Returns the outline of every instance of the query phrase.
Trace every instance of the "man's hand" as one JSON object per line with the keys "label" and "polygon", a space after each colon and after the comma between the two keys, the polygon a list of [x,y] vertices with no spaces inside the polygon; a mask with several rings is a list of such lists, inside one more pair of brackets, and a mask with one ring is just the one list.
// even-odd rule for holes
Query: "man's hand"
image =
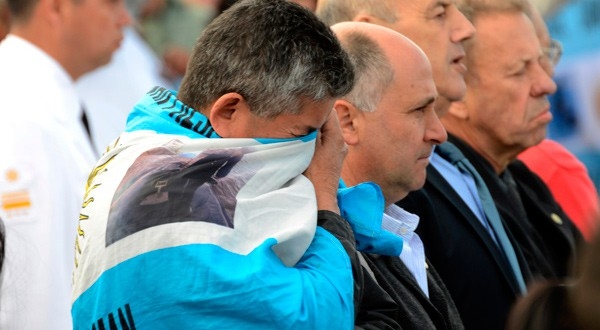
{"label": "man's hand", "polygon": [[318,134],[316,144],[315,153],[311,162],[304,174],[313,184],[315,189],[317,200],[317,205],[319,210],[328,210],[339,214],[339,208],[337,202],[337,190],[339,182],[342,165],[347,152],[347,147],[344,142],[341,131],[335,111],[331,111],[330,115]]}

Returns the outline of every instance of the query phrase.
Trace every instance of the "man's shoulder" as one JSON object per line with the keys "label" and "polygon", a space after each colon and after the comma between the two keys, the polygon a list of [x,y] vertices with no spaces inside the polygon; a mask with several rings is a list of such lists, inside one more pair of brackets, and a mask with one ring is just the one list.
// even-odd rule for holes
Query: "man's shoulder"
{"label": "man's shoulder", "polygon": [[429,261],[427,261],[427,278],[429,290],[429,297],[422,292],[409,269],[399,257],[370,254],[363,254],[378,281],[386,291],[398,304],[399,323],[406,328],[433,328],[462,329],[463,325],[458,312],[451,296],[442,280]]}
{"label": "man's shoulder", "polygon": [[517,159],[513,161],[508,165],[507,169],[510,173],[515,181],[516,184],[523,189],[524,188],[531,190],[537,194],[540,198],[549,199],[555,202],[549,189],[549,188],[539,176],[535,173],[522,161]]}
{"label": "man's shoulder", "polygon": [[[468,208],[462,201],[459,194],[455,191],[451,185],[443,176],[440,172],[430,165],[427,169],[427,176],[425,184],[421,189],[411,192],[403,199],[396,204],[411,213],[417,214],[421,217],[428,215],[432,216],[437,213],[440,213],[439,210],[450,208]],[[449,216],[448,212],[443,212],[445,217]]]}
{"label": "man's shoulder", "polygon": [[32,66],[24,66],[19,64],[11,65],[6,65],[6,59],[0,56],[0,91],[4,97],[0,101],[0,106],[3,110],[0,114],[1,120],[12,124],[25,122],[30,124],[46,126],[58,117],[63,116],[65,112],[70,113],[78,104],[76,91],[71,83],[59,75],[53,74],[53,68],[45,67],[42,62]]}

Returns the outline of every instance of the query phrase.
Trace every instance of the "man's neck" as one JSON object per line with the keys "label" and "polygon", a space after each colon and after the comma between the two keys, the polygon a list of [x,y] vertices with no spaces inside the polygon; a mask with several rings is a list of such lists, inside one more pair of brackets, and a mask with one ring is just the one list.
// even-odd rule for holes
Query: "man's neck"
{"label": "man's neck", "polygon": [[77,65],[82,62],[77,60],[77,56],[73,56],[72,52],[60,46],[59,37],[55,30],[44,26],[32,24],[24,24],[12,27],[10,33],[23,39],[26,40],[40,49],[59,63],[71,78],[74,81],[90,70],[81,68]]}
{"label": "man's neck", "polygon": [[517,157],[518,153],[501,145],[489,136],[486,132],[482,132],[475,128],[465,125],[457,125],[451,124],[446,126],[448,133],[453,135],[462,140],[485,159],[492,167],[497,174],[503,173],[509,163]]}

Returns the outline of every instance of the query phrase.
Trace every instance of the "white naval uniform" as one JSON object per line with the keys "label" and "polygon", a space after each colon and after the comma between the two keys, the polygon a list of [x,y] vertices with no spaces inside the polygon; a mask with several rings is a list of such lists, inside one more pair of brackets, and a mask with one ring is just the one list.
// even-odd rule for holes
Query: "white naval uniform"
{"label": "white naval uniform", "polygon": [[87,177],[95,161],[96,157],[81,120],[81,106],[71,78],[57,62],[31,43],[10,34],[0,45],[0,216],[6,225],[6,252],[0,290],[0,329],[6,330],[19,329],[72,329],[70,312],[72,276],[76,230]]}
{"label": "white naval uniform", "polygon": [[92,135],[96,150],[102,153],[112,141],[123,132],[128,115],[137,102],[149,91],[157,85],[171,89],[176,89],[174,84],[161,76],[162,64],[158,58],[133,27],[124,27],[124,40],[120,47],[113,55],[110,63],[83,76],[77,80],[76,85],[77,92],[85,106],[86,112],[90,121]]}

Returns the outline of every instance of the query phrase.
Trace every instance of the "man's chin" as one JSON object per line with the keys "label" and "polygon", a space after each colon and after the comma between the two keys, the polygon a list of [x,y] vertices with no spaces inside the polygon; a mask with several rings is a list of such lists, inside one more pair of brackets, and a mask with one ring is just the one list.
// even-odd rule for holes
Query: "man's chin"
{"label": "man's chin", "polygon": [[522,152],[531,147],[537,146],[539,144],[546,138],[547,134],[547,129],[545,126],[543,129],[541,128],[537,131],[534,133],[529,135],[529,139],[523,143],[521,152]]}
{"label": "man's chin", "polygon": [[416,179],[414,180],[412,185],[410,191],[414,191],[419,190],[424,186],[426,179],[425,173],[423,176],[419,176],[420,179]]}
{"label": "man's chin", "polygon": [[438,103],[440,99],[445,99],[449,103],[462,100],[466,93],[466,85],[462,75],[455,74],[456,76],[450,81],[448,88],[444,89],[438,87],[438,91],[439,95],[437,103]]}

